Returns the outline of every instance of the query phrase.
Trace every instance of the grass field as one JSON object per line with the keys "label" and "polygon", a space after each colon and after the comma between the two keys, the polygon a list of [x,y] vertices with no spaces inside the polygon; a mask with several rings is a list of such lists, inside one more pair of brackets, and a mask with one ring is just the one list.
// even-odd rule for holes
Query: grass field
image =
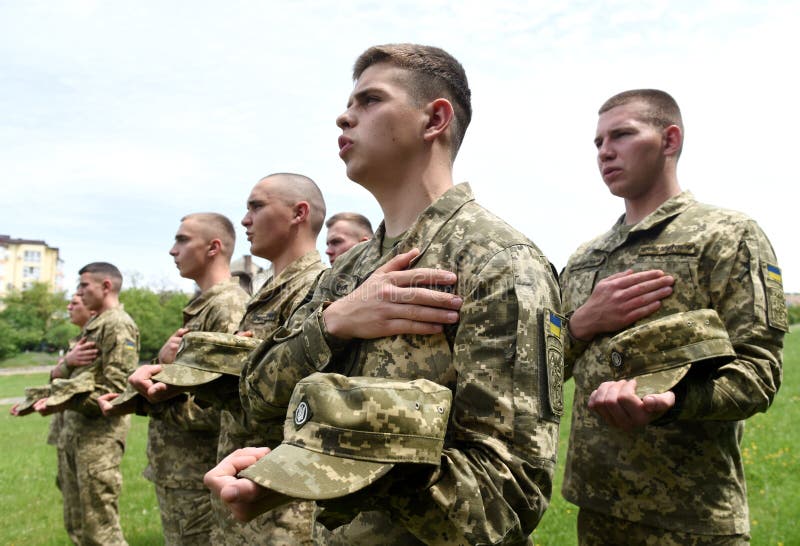
{"label": "grass field", "polygon": [[[795,372],[800,364],[800,334],[787,335],[784,363],[784,384],[770,411],[753,417],[747,422],[743,446],[751,512],[752,544],[756,546],[800,545],[800,449],[795,445],[797,425],[800,421],[800,377]],[[0,407],[0,436],[3,456],[0,460],[0,512],[3,516],[3,524],[0,528],[0,545],[70,545],[61,520],[61,497],[54,484],[56,460],[55,448],[45,444],[49,420],[35,415],[15,419],[8,414],[8,406]],[[130,546],[146,546],[162,544],[158,511],[152,485],[140,476],[145,465],[146,419],[135,416],[123,465],[124,483],[121,504],[122,524]],[[561,498],[560,489],[570,416],[568,412],[563,421],[558,469],[552,503],[533,537],[536,544],[543,546],[570,546],[576,544],[575,533],[576,508]],[[0,397],[21,396],[24,386],[44,384],[45,376],[38,374],[31,376],[0,377]],[[565,389],[567,407],[571,407],[572,382]],[[34,382],[29,383],[18,377],[30,377]]]}

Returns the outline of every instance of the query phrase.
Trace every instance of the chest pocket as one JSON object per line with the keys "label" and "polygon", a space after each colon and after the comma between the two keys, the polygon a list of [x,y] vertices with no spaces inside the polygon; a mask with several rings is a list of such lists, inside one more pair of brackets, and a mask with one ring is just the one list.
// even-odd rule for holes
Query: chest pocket
{"label": "chest pocket", "polygon": [[577,262],[570,265],[567,269],[562,287],[562,299],[564,312],[574,311],[578,307],[583,304],[591,293],[598,279],[598,274],[600,269],[606,261],[606,256],[602,254],[595,254],[584,258]]}
{"label": "chest pocket", "polygon": [[706,291],[701,288],[698,276],[700,248],[696,243],[668,243],[666,244],[646,244],[639,247],[636,263],[631,266],[634,271],[640,271],[652,269],[660,269],[675,279],[673,294],[669,297],[662,300],[662,308],[658,314],[665,314],[703,307],[709,304],[708,294],[703,295]]}

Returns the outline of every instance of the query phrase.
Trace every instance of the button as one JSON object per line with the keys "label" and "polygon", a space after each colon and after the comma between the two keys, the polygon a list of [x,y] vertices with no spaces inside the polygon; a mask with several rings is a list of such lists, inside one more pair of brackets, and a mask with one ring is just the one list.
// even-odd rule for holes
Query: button
{"label": "button", "polygon": [[611,358],[612,365],[617,368],[621,367],[623,364],[623,359],[622,354],[616,351],[612,351]]}

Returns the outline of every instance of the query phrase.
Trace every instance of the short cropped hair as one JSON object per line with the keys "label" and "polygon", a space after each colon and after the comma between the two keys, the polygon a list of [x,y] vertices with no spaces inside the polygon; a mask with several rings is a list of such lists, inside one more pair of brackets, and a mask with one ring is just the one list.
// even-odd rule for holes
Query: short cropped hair
{"label": "short cropped hair", "polygon": [[121,290],[123,278],[121,273],[117,267],[112,264],[105,262],[93,262],[86,265],[79,270],[77,274],[82,275],[86,273],[111,279],[112,289],[115,293],[119,293]]}
{"label": "short cropped hair", "polygon": [[283,199],[286,204],[292,206],[301,201],[306,201],[310,207],[309,220],[312,233],[315,237],[320,233],[326,216],[326,205],[321,191],[315,182],[310,177],[294,173],[274,173],[261,178],[263,180],[276,178],[280,180],[276,188],[277,192]]}
{"label": "short cropped hair", "polygon": [[210,240],[219,238],[222,243],[222,253],[229,261],[233,255],[236,238],[235,229],[231,221],[225,216],[219,213],[207,212],[201,213],[192,213],[181,218],[181,222],[188,220],[194,220],[201,224],[205,235]]}
{"label": "short cropped hair", "polygon": [[340,221],[345,221],[349,222],[355,226],[359,232],[359,236],[363,236],[372,237],[373,233],[372,226],[368,218],[361,214],[353,212],[341,212],[331,216],[325,223],[326,228],[331,228],[336,223]]}
{"label": "short cropped hair", "polygon": [[451,158],[455,159],[472,116],[471,93],[464,68],[454,57],[440,48],[415,44],[403,43],[379,45],[371,47],[361,54],[355,62],[353,70],[353,79],[357,80],[366,69],[375,64],[387,63],[408,71],[408,91],[418,105],[440,98],[445,98],[451,102],[454,112],[451,134],[452,143]]}
{"label": "short cropped hair", "polygon": [[678,126],[684,135],[684,128],[680,109],[674,98],[665,91],[654,89],[635,89],[619,93],[608,99],[601,107],[598,113],[600,115],[616,107],[635,102],[642,102],[648,107],[643,117],[643,121],[660,129],[664,129],[672,125]]}

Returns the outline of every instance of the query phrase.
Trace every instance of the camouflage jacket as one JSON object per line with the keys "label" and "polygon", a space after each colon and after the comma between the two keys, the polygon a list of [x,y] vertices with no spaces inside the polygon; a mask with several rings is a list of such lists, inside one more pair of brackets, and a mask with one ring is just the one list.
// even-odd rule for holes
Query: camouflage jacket
{"label": "camouflage jacket", "polygon": [[[293,311],[308,300],[321,273],[326,270],[316,249],[297,259],[288,266],[276,277],[270,277],[248,303],[244,316],[237,331],[253,331],[253,338],[264,339],[270,338],[291,315]],[[219,456],[224,456],[236,449],[247,446],[264,445],[274,447],[282,441],[283,419],[255,424],[250,422],[242,410],[237,394],[238,384],[233,384],[234,392],[227,392],[227,399],[221,401],[223,405],[221,420],[221,430],[219,446]]]}
{"label": "camouflage jacket", "polygon": [[[56,446],[59,449],[64,449],[65,445],[63,436],[64,416],[64,412],[58,412],[51,415],[50,427],[49,428],[47,440],[47,444]],[[80,335],[68,341],[67,353],[73,348],[80,339]],[[69,369],[65,367],[64,369]]]}
{"label": "camouflage jacket", "polygon": [[[312,301],[299,310],[285,327],[252,354],[239,385],[244,407],[254,420],[283,418],[295,383],[315,371],[403,379],[426,378],[451,389],[454,399],[439,470],[429,479],[417,482],[399,468],[395,475],[400,488],[382,497],[368,498],[363,510],[376,509],[404,528],[419,540],[427,543],[470,544],[525,543],[549,503],[562,407],[562,353],[558,288],[549,262],[527,238],[477,204],[467,183],[454,187],[427,208],[392,251],[381,257],[383,224],[372,241],[361,244],[337,259],[333,270],[319,282]],[[422,251],[412,267],[439,268],[457,273],[455,292],[464,298],[459,322],[437,335],[401,335],[377,339],[342,342],[324,333],[320,316],[325,303],[348,295],[389,258],[417,247]],[[339,501],[347,504],[348,497],[327,503],[329,510]],[[375,533],[388,533],[387,529],[375,528]]]}
{"label": "camouflage jacket", "polygon": [[768,408],[781,382],[782,339],[788,325],[780,274],[771,245],[755,222],[742,214],[697,203],[687,191],[671,199],[635,226],[624,226],[621,220],[607,233],[579,248],[569,261],[561,277],[564,310],[569,314],[586,301],[598,280],[629,268],[634,270],[661,269],[675,278],[674,293],[663,301],[660,309],[640,323],[677,312],[708,308],[716,310],[727,329],[738,358],[731,363],[693,366],[675,390],[678,402],[666,418],[630,434],[608,426],[586,407],[591,392],[604,381],[612,380],[609,343],[615,332],[595,337],[589,344],[570,339],[566,351],[566,376],[575,378],[575,391],[572,426],[563,492],[566,499],[587,509],[662,528],[705,534],[738,534],[749,529],[748,512],[740,446],[744,418]]}
{"label": "camouflage jacket", "polygon": [[[148,405],[148,412],[151,418],[149,423],[147,453],[149,463],[143,474],[148,479],[163,486],[197,489],[203,489],[203,475],[216,464],[220,417],[219,409],[213,406],[198,404],[190,393],[160,404]],[[234,333],[243,315],[248,296],[240,286],[237,277],[214,285],[188,303],[183,311],[184,327],[192,331],[201,331]]]}
{"label": "camouflage jacket", "polygon": [[81,374],[92,374],[94,383],[94,390],[87,395],[76,395],[68,402],[67,409],[64,413],[63,434],[71,442],[78,436],[84,441],[89,440],[94,436],[106,436],[111,435],[123,441],[130,423],[130,416],[104,418],[96,401],[102,394],[123,392],[127,383],[127,378],[134,370],[138,363],[139,349],[139,329],[121,304],[92,318],[84,327],[81,336],[95,343],[100,354],[90,366],[70,368],[70,380]]}

